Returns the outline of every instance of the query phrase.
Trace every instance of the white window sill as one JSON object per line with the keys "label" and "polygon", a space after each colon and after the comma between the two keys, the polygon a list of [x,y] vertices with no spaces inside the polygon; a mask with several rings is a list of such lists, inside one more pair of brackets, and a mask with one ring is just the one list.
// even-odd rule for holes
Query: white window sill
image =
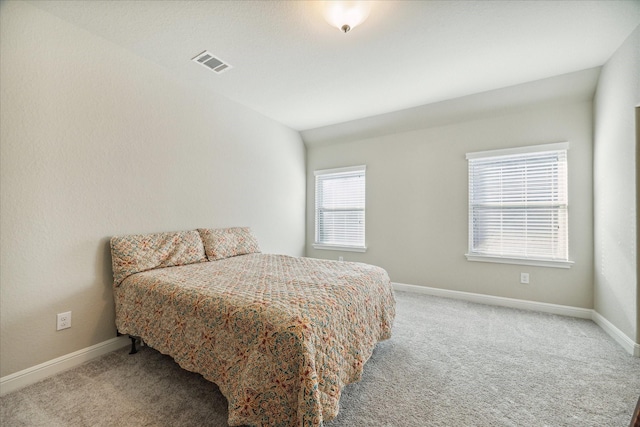
{"label": "white window sill", "polygon": [[367,249],[366,247],[352,246],[341,246],[333,245],[317,244],[315,243],[312,245],[314,249],[325,250],[341,251],[356,252],[360,252],[364,253]]}
{"label": "white window sill", "polygon": [[557,261],[549,260],[527,259],[513,258],[489,256],[473,254],[465,254],[468,261],[512,264],[523,265],[559,268],[570,268],[575,263],[572,261]]}

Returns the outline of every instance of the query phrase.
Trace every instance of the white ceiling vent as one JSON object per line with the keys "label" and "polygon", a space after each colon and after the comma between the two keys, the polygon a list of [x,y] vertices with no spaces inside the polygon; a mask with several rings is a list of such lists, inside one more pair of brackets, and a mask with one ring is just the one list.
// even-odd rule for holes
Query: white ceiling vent
{"label": "white ceiling vent", "polygon": [[192,60],[213,71],[218,74],[219,74],[233,67],[232,66],[209,52],[205,50],[192,59]]}

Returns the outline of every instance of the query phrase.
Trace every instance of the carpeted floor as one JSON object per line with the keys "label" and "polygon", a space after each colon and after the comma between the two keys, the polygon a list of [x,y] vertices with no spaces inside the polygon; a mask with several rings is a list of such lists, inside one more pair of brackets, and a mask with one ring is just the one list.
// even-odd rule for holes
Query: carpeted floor
{"label": "carpeted floor", "polygon": [[[565,426],[628,427],[640,392],[640,359],[630,356],[591,321],[471,303],[397,291],[397,315],[392,339],[379,344],[367,364],[361,382],[347,386],[342,395],[339,416],[324,427],[379,426]],[[216,386],[196,374],[182,370],[168,357],[144,346],[137,355],[129,356],[126,349],[114,352],[66,372],[0,398],[0,422],[5,426],[227,426],[226,401]]]}

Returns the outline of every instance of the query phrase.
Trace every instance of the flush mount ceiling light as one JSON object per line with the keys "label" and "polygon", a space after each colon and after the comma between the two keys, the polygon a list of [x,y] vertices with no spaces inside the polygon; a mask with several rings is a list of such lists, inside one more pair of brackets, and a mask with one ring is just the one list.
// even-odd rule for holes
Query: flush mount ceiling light
{"label": "flush mount ceiling light", "polygon": [[329,24],[341,30],[342,32],[347,33],[365,20],[369,14],[371,7],[371,1],[325,1],[322,6],[325,19]]}

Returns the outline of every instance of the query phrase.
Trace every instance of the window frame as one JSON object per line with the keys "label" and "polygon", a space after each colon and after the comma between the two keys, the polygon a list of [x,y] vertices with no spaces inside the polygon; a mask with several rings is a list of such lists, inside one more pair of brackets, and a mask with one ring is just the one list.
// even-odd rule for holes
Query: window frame
{"label": "window frame", "polygon": [[[366,241],[366,165],[360,165],[354,166],[338,168],[318,170],[314,171],[315,182],[314,187],[314,232],[315,230],[313,249],[328,250],[358,252],[366,252],[367,248]],[[346,178],[361,174],[364,176],[364,185],[362,191],[363,208],[353,209],[362,212],[362,245],[340,244],[321,242],[318,241],[319,231],[319,216],[322,210],[318,204],[318,186],[319,180],[329,179],[326,176],[332,176],[337,179],[341,174]]]}
{"label": "window frame", "polygon": [[[569,142],[556,143],[476,152],[465,154],[468,162],[468,249],[465,255],[468,261],[489,262],[561,268],[570,268],[574,262],[569,260],[569,201],[568,192],[569,188],[568,165],[568,158]],[[525,156],[529,154],[534,155],[545,152],[561,152],[564,151],[564,180],[558,184],[565,187],[558,191],[564,192],[565,198],[557,209],[564,209],[565,219],[564,236],[566,247],[566,258],[546,258],[531,256],[519,256],[515,254],[482,253],[474,250],[474,206],[472,197],[472,163],[474,159],[484,159],[495,158],[497,163],[501,157]],[[527,205],[525,201],[523,210],[527,211]],[[500,228],[504,224],[501,217]]]}

